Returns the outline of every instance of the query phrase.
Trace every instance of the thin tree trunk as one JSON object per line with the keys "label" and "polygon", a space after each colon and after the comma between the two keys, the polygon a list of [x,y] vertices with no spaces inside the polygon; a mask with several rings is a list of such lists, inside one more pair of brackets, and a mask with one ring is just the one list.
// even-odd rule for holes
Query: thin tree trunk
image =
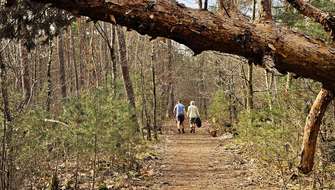
{"label": "thin tree trunk", "polygon": [[202,9],[202,0],[198,0],[198,3],[199,9]]}
{"label": "thin tree trunk", "polygon": [[[110,71],[110,59],[107,52],[108,51],[107,47],[108,48],[106,43],[103,43],[103,38],[100,38],[101,53],[101,57],[100,59],[102,64],[103,62],[105,66],[104,67],[105,73],[104,78],[105,76],[105,83],[106,89],[108,89],[109,81],[108,83],[108,78]],[[104,22],[103,24],[103,28],[104,34],[108,34],[108,30],[107,23]],[[108,41],[109,45],[111,43],[109,39]]]}
{"label": "thin tree trunk", "polygon": [[[72,29],[70,29],[70,33],[71,47],[72,51],[73,63],[75,79],[75,90],[77,98],[79,96],[80,86],[78,70],[76,55],[76,49],[74,35],[72,32]],[[79,36],[78,34],[78,38],[80,38]]]}
{"label": "thin tree trunk", "polygon": [[75,79],[73,76],[74,72],[73,70],[72,57],[70,57],[75,55],[72,55],[72,50],[71,45],[72,41],[71,40],[72,32],[72,28],[70,25],[67,30],[66,40],[65,45],[66,43],[67,61],[68,75],[69,85],[68,90],[69,88],[69,94],[72,95],[72,94],[76,88]]}
{"label": "thin tree trunk", "polygon": [[288,93],[291,87],[292,75],[291,73],[288,73],[286,77],[287,77],[286,82],[285,89],[285,93]]}
{"label": "thin tree trunk", "polygon": [[99,126],[95,126],[94,143],[94,151],[93,166],[92,182],[91,190],[94,190],[95,188],[96,171],[97,157],[97,127]]}
{"label": "thin tree trunk", "polygon": [[[141,90],[142,102],[142,106],[143,118],[142,116],[143,129],[145,128],[147,132],[147,139],[150,140],[151,140],[151,133],[150,120],[151,120],[148,112],[147,105],[146,95],[145,92],[146,92],[145,87],[145,78],[143,68],[144,66],[142,62],[139,63],[141,63],[140,67],[141,85]],[[144,132],[142,129],[143,137],[144,135],[143,131]]]}
{"label": "thin tree trunk", "polygon": [[111,25],[111,41],[110,52],[112,63],[112,87],[114,96],[116,96],[116,91],[117,91],[116,87],[117,73],[117,65],[118,61],[115,49],[116,49],[116,26]]}
{"label": "thin tree trunk", "polygon": [[93,78],[89,79],[92,80],[92,81],[90,85],[97,87],[101,86],[100,85],[100,80],[101,76],[99,67],[100,67],[95,56],[95,52],[94,41],[95,41],[94,36],[94,27],[93,23],[91,23],[90,28],[90,33],[91,33],[89,42],[90,52],[91,64],[93,68],[92,69],[92,74]]}
{"label": "thin tree trunk", "polygon": [[253,92],[253,63],[249,62],[248,70],[247,81],[247,108],[250,113],[252,111],[254,106],[253,105],[253,95],[254,97]]}
{"label": "thin tree trunk", "polygon": [[21,63],[22,71],[21,72],[23,92],[24,100],[25,103],[28,103],[31,95],[31,87],[30,76],[28,53],[28,51],[22,40],[21,43]]}
{"label": "thin tree trunk", "polygon": [[308,116],[306,120],[306,124],[304,130],[303,144],[302,147],[300,164],[298,168],[301,171],[305,174],[309,173],[313,169],[314,161],[314,157],[316,149],[317,137],[319,132],[322,119],[327,108],[330,103],[333,99],[334,95],[333,91],[328,90],[324,88],[322,88],[313,104],[311,108]]}
{"label": "thin tree trunk", "polygon": [[136,109],[135,96],[131,79],[130,77],[128,64],[126,44],[124,31],[119,27],[117,30],[119,44],[119,48],[121,63],[121,68],[124,84],[124,86],[129,104],[131,109],[131,118],[133,121],[138,132],[140,130],[139,128],[138,119],[137,121]]}
{"label": "thin tree trunk", "polygon": [[208,0],[204,0],[204,10],[208,10]]}
{"label": "thin tree trunk", "polygon": [[[78,27],[78,31],[79,49],[79,79],[80,89],[84,88],[85,86],[85,75],[84,60],[85,56],[84,58],[85,51],[84,50],[85,46],[84,42],[86,34],[85,35],[86,29],[86,28],[82,26],[81,19],[78,19],[77,21]],[[82,38],[82,34],[83,32],[83,36]]]}
{"label": "thin tree trunk", "polygon": [[252,16],[252,20],[255,20],[256,18],[256,9],[257,1],[255,0],[253,0],[253,7]]}
{"label": "thin tree trunk", "polygon": [[[79,190],[79,176],[80,178],[79,173],[79,132],[77,131],[76,130],[75,139],[76,156],[75,161],[75,168],[74,173],[75,171],[74,178],[75,178],[74,187],[75,190]],[[76,128],[78,129],[80,126],[80,124],[78,120],[76,122]]]}
{"label": "thin tree trunk", "polygon": [[204,114],[205,117],[203,118],[207,118],[208,117],[207,104],[207,99],[206,94],[207,96],[206,90],[205,77],[205,73],[204,69],[206,68],[205,62],[205,58],[204,56],[206,55],[203,55],[200,63],[200,75],[201,79],[200,83],[201,95],[200,93],[201,97],[201,101],[202,107]]}
{"label": "thin tree trunk", "polygon": [[11,142],[12,134],[11,136],[12,130],[11,123],[13,119],[10,109],[9,104],[9,100],[7,78],[7,69],[2,56],[2,52],[0,52],[0,76],[2,103],[3,117],[4,115],[3,126],[3,133],[1,159],[1,172],[0,177],[1,175],[1,187],[6,190],[7,188],[7,190],[11,189],[11,185],[13,181],[12,177],[14,176],[11,172],[13,171],[11,167],[13,165],[10,163],[12,160],[12,156],[11,151],[8,152],[9,149],[11,149]]}
{"label": "thin tree trunk", "polygon": [[153,128],[154,136],[155,140],[158,140],[157,131],[157,101],[156,84],[156,75],[155,66],[156,56],[154,41],[152,44],[151,66],[152,72],[152,76],[153,94]]}
{"label": "thin tree trunk", "polygon": [[48,56],[47,73],[47,94],[46,107],[46,111],[48,111],[49,112],[51,107],[52,95],[52,82],[51,73],[52,57],[52,42],[50,39],[49,43],[48,52]]}
{"label": "thin tree trunk", "polygon": [[170,40],[167,41],[168,45],[168,61],[167,70],[168,74],[167,78],[168,82],[168,97],[167,101],[166,118],[168,118],[173,114],[174,102],[174,93],[173,76],[173,52],[172,41]]}
{"label": "thin tree trunk", "polygon": [[254,100],[253,83],[253,64],[250,60],[249,63],[248,68],[247,83],[247,111],[249,115],[248,125],[251,126],[253,125],[253,111],[254,105],[253,98]]}
{"label": "thin tree trunk", "polygon": [[267,97],[268,101],[268,106],[270,111],[271,119],[272,124],[274,121],[273,112],[272,114],[273,106],[273,99],[272,86],[274,77],[273,73],[270,73],[270,77],[269,78],[269,73],[265,68],[264,73],[265,81]]}
{"label": "thin tree trunk", "polygon": [[64,36],[61,32],[58,38],[58,47],[59,65],[59,70],[60,82],[62,98],[65,99],[67,96],[67,90],[66,79],[65,66],[64,49],[65,44],[64,41]]}

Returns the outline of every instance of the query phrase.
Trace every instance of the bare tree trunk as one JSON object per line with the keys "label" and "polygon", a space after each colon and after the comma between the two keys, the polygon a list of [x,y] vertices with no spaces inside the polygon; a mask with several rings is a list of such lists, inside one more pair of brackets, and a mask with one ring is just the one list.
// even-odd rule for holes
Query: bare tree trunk
{"label": "bare tree trunk", "polygon": [[72,30],[70,27],[70,36],[72,53],[73,61],[74,72],[75,78],[75,88],[76,96],[79,96],[80,87],[79,78],[77,63],[76,54],[76,49],[74,35],[72,32]]}
{"label": "bare tree trunk", "polygon": [[51,73],[52,57],[52,41],[50,40],[49,39],[48,56],[47,73],[47,96],[46,105],[46,109],[49,113],[51,107],[52,95],[52,82]]}
{"label": "bare tree trunk", "polygon": [[64,41],[64,36],[61,32],[58,38],[58,48],[59,64],[59,68],[60,82],[62,98],[65,99],[67,96],[67,90],[66,79],[65,66],[64,49],[65,44]]}
{"label": "bare tree trunk", "polygon": [[[144,66],[142,62],[139,63],[141,64],[140,67],[141,84],[141,88],[142,106],[142,124],[143,122],[142,128],[145,129],[146,129],[147,135],[147,139],[150,140],[151,140],[151,130],[150,121],[151,119],[148,112],[147,105],[146,95],[145,92],[146,92],[145,87],[145,78],[143,68]],[[142,129],[143,136],[144,138],[144,132]]]}
{"label": "bare tree trunk", "polygon": [[[94,42],[95,41],[94,36],[94,26],[92,22],[90,25],[90,33],[93,34],[88,37],[90,37],[89,42],[89,46],[90,50],[89,50],[91,61],[91,63],[92,67],[93,67],[91,72],[92,72],[91,84],[90,85],[97,87],[101,86],[100,85],[101,74],[100,73],[100,63],[98,62],[97,61],[95,53],[95,49]],[[108,44],[108,39],[107,42]]]}
{"label": "bare tree trunk", "polygon": [[314,161],[314,157],[316,148],[317,138],[319,132],[322,119],[327,108],[330,103],[334,97],[334,95],[333,91],[332,91],[322,88],[313,104],[311,108],[308,116],[306,120],[306,124],[304,130],[303,144],[302,146],[300,166],[297,168],[305,174],[309,173],[313,169]]}
{"label": "bare tree trunk", "polygon": [[292,75],[291,73],[288,73],[286,77],[287,77],[286,82],[285,89],[285,93],[288,93],[291,87]]}
{"label": "bare tree trunk", "polygon": [[248,68],[247,83],[247,108],[250,113],[252,111],[254,106],[253,105],[253,65],[250,61],[249,64]]}
{"label": "bare tree trunk", "polygon": [[204,10],[208,10],[208,0],[204,0]]}
{"label": "bare tree trunk", "polygon": [[202,9],[202,0],[198,0],[198,3],[199,9]]}
{"label": "bare tree trunk", "polygon": [[151,66],[152,72],[152,76],[153,94],[153,128],[154,136],[155,140],[158,140],[157,131],[157,101],[156,84],[156,75],[155,66],[156,56],[154,41],[152,44]]}
{"label": "bare tree trunk", "polygon": [[129,72],[128,62],[127,55],[127,48],[126,44],[124,31],[119,27],[117,30],[119,44],[119,48],[121,64],[121,68],[124,84],[125,89],[127,97],[131,110],[131,118],[133,121],[138,132],[140,130],[139,128],[138,119],[137,121],[136,109],[135,96],[133,88],[132,83]]}
{"label": "bare tree trunk", "polygon": [[116,26],[111,25],[111,45],[110,51],[112,63],[112,87],[114,96],[116,96],[116,89],[117,71],[117,65],[118,61],[115,49],[116,49]]}
{"label": "bare tree trunk", "polygon": [[208,115],[207,110],[206,94],[205,77],[204,68],[206,68],[205,63],[205,55],[201,55],[201,57],[199,61],[199,94],[200,96],[199,101],[200,99],[199,104],[201,107],[201,111],[202,109],[205,117],[206,119]]}
{"label": "bare tree trunk", "polygon": [[[269,110],[270,110],[271,121],[272,123],[276,122],[274,120],[274,116],[272,110],[273,112],[273,99],[274,101],[273,87],[274,77],[274,73],[270,73],[265,69],[264,72],[265,81],[266,87],[268,103]],[[268,75],[270,74],[270,76]]]}
{"label": "bare tree trunk", "polygon": [[12,156],[11,151],[7,150],[11,149],[12,131],[11,123],[13,119],[10,109],[9,104],[9,100],[7,78],[7,69],[2,56],[2,52],[0,52],[0,76],[2,104],[3,118],[4,116],[3,125],[3,130],[1,160],[1,170],[0,174],[1,178],[1,185],[0,187],[5,190],[9,190],[13,187],[11,185],[13,181],[12,177],[15,176],[12,174],[13,170],[12,165],[11,160],[12,162]]}
{"label": "bare tree trunk", "polygon": [[[108,52],[108,48],[106,43],[103,43],[102,39],[100,37],[101,41],[100,39],[101,54],[101,58],[100,56],[101,63],[104,63],[104,68],[105,76],[104,74],[105,80],[105,84],[107,90],[109,84],[108,79],[110,71],[110,61],[108,60],[111,60],[108,55],[107,50]],[[103,25],[103,29],[105,35],[106,33],[106,37],[109,32],[108,31],[107,23],[104,22]],[[109,39],[107,43],[111,43]]]}
{"label": "bare tree trunk", "polygon": [[66,45],[66,59],[67,65],[66,69],[68,74],[67,75],[69,83],[68,84],[68,93],[69,95],[73,95],[73,92],[75,92],[75,79],[73,73],[74,75],[72,60],[72,55],[73,57],[71,50],[72,52],[71,45],[71,39],[72,27],[68,27],[66,31],[65,43]]}
{"label": "bare tree trunk", "polygon": [[[95,25],[97,30],[105,42],[105,46],[103,47],[107,47],[109,51],[110,57],[112,62],[111,65],[111,71],[112,69],[111,76],[112,80],[111,81],[111,85],[114,98],[116,95],[116,86],[117,70],[117,66],[116,66],[118,61],[116,51],[115,52],[116,46],[116,30],[114,26],[112,25],[111,24],[110,33],[110,39],[107,31],[107,27],[105,24],[103,29],[100,24],[96,24],[98,25]],[[109,71],[105,71],[107,72],[105,73],[106,77],[106,83]],[[106,63],[106,68],[107,70],[109,69],[108,65],[110,64]],[[106,59],[108,57],[107,54],[105,55]]]}
{"label": "bare tree trunk", "polygon": [[173,76],[173,70],[172,72],[173,66],[173,56],[172,41],[170,40],[167,41],[168,47],[168,61],[167,70],[168,74],[167,78],[168,82],[168,97],[167,101],[166,118],[168,118],[172,115],[174,106],[174,93]]}
{"label": "bare tree trunk", "polygon": [[28,103],[29,100],[31,95],[31,88],[30,75],[28,55],[28,51],[22,40],[21,43],[21,64],[22,70],[21,72],[23,92],[24,100],[25,103]]}
{"label": "bare tree trunk", "polygon": [[[85,50],[84,52],[85,45],[84,42],[86,34],[85,35],[86,29],[86,28],[82,26],[81,20],[80,17],[77,21],[78,25],[78,31],[79,49],[79,79],[80,89],[81,89],[85,87],[85,76],[84,59]],[[83,38],[82,36],[83,33]]]}

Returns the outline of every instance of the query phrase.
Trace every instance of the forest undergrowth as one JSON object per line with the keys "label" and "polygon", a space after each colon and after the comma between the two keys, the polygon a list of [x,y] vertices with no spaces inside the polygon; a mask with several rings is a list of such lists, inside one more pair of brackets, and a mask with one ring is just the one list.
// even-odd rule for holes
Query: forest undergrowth
{"label": "forest undergrowth", "polygon": [[[334,153],[334,142],[332,126],[334,122],[334,117],[331,113],[326,115],[326,119],[323,122],[319,142],[320,149],[317,153],[313,172],[307,175],[301,174],[298,170],[297,166],[299,165],[301,150],[301,143],[303,135],[304,120],[304,116],[309,109],[310,103],[306,103],[307,95],[303,95],[301,89],[297,86],[293,86],[289,94],[280,89],[273,102],[270,109],[266,101],[268,97],[263,97],[263,102],[258,105],[264,108],[260,109],[256,108],[250,112],[246,109],[240,113],[233,121],[232,110],[230,109],[228,96],[222,91],[217,91],[213,98],[210,108],[211,123],[218,133],[225,136],[228,132],[236,138],[227,146],[238,146],[241,150],[246,159],[252,162],[256,170],[255,177],[265,184],[272,184],[280,187],[284,189],[334,189],[335,170]],[[300,97],[305,96],[305,100]]]}
{"label": "forest undergrowth", "polygon": [[150,175],[146,169],[150,161],[156,158],[155,151],[150,148],[151,142],[144,140],[130,118],[130,112],[126,101],[113,97],[105,89],[97,89],[93,92],[83,92],[80,96],[70,98],[65,100],[63,108],[57,117],[54,116],[38,108],[21,113],[19,119],[12,123],[13,132],[11,137],[15,139],[12,145],[14,149],[13,155],[13,161],[16,167],[15,172],[15,179],[24,183],[17,183],[17,188],[24,189],[74,189],[78,188],[83,189],[107,188],[112,189],[118,189],[122,187],[130,187],[132,183],[143,180],[144,177]]}

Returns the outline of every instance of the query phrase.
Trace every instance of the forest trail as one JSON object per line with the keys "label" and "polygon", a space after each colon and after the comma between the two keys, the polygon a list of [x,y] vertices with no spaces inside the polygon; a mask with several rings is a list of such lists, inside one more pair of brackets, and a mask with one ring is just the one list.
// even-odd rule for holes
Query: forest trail
{"label": "forest trail", "polygon": [[236,147],[230,146],[232,147],[226,146],[230,140],[220,137],[214,138],[209,136],[206,126],[199,129],[198,128],[195,134],[191,134],[188,127],[185,134],[180,134],[176,133],[175,126],[170,125],[167,128],[162,150],[161,155],[162,160],[161,167],[161,175],[158,180],[155,189],[170,190],[196,190],[201,189],[216,190],[223,189],[227,190],[232,189],[267,189],[265,186],[261,187],[255,183],[252,177],[254,173],[249,168],[249,163],[242,158],[240,150]]}

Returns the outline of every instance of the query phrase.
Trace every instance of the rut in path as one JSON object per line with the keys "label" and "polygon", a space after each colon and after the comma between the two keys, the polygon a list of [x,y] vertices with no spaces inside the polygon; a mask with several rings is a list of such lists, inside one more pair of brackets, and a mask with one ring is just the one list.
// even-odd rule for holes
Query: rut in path
{"label": "rut in path", "polygon": [[155,189],[170,190],[195,190],[199,189],[210,190],[216,190],[223,189],[227,190],[232,189],[267,189],[264,187],[260,187],[253,182],[252,175],[247,162],[242,158],[238,148],[230,148],[225,146],[229,140],[225,140],[221,137],[216,138],[210,137],[206,130],[206,126],[197,130],[195,134],[191,134],[188,127],[185,134],[180,134],[176,133],[175,127],[170,125],[165,133],[166,133],[161,156],[162,157],[161,170],[162,175],[157,183]]}

